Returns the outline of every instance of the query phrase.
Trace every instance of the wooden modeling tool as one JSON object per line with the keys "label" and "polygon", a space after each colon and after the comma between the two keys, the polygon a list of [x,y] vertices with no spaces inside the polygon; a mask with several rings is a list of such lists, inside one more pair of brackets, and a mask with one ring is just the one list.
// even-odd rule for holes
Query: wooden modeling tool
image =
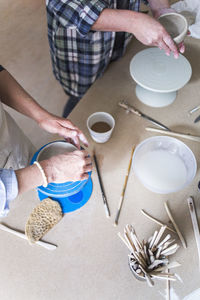
{"label": "wooden modeling tool", "polygon": [[[0,223],[0,229],[7,232],[11,233],[23,239],[27,240],[27,238],[25,234],[17,231],[8,227],[7,226]],[[56,245],[52,244],[42,241],[37,241],[36,244],[41,246],[49,250],[54,250],[58,247]]]}
{"label": "wooden modeling tool", "polygon": [[194,233],[197,246],[198,253],[199,259],[199,269],[200,267],[200,235],[199,228],[198,224],[196,211],[194,202],[192,197],[189,197],[187,200],[188,204],[191,217]]}
{"label": "wooden modeling tool", "polygon": [[114,225],[115,226],[119,225],[118,224],[118,222],[119,218],[123,203],[124,199],[124,197],[126,189],[128,179],[131,167],[133,154],[135,149],[135,147],[132,148],[131,157],[129,163],[128,169],[127,172],[125,179],[124,185],[123,188],[120,199],[118,207],[118,209],[115,220]]}
{"label": "wooden modeling tool", "polygon": [[149,127],[144,128],[148,131],[152,132],[161,133],[166,135],[175,136],[173,137],[178,137],[194,141],[199,142],[200,142],[200,136],[194,136],[189,134],[185,134],[171,131],[168,131],[160,129]]}

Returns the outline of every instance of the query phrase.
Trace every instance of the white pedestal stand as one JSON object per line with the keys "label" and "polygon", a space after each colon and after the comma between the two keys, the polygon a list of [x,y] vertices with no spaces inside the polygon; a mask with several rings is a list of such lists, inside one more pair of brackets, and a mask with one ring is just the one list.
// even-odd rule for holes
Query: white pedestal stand
{"label": "white pedestal stand", "polygon": [[135,55],[131,61],[130,66],[130,71],[132,78],[137,82],[136,90],[136,94],[139,100],[145,104],[152,107],[164,107],[170,105],[176,99],[177,91],[185,85],[190,79],[192,72],[190,64],[184,56],[180,54],[178,59],[175,59],[172,54],[168,57],[164,52],[157,48],[150,48],[142,51]]}

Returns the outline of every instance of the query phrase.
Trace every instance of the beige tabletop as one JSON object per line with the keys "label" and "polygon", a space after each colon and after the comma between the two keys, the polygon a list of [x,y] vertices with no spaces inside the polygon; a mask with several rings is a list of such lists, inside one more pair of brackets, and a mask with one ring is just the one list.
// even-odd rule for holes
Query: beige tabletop
{"label": "beige tabletop", "polygon": [[[197,212],[200,217],[199,193],[197,187],[199,176],[199,169],[193,183],[187,188],[177,193],[166,195],[155,194],[146,189],[139,181],[131,170],[118,227],[113,225],[130,157],[132,147],[148,137],[156,135],[145,131],[145,126],[152,125],[143,119],[127,113],[116,104],[124,99],[145,113],[160,121],[173,130],[199,135],[200,122],[194,125],[193,120],[197,113],[189,117],[187,112],[196,105],[200,104],[200,44],[198,40],[187,38],[185,55],[190,62],[194,73],[189,83],[179,91],[175,102],[166,108],[151,108],[142,104],[135,96],[135,84],[129,73],[129,64],[131,59],[136,53],[145,47],[135,40],[132,41],[124,57],[118,61],[111,64],[105,74],[91,88],[70,116],[72,121],[85,132],[90,142],[90,154],[94,146],[98,158],[104,185],[111,212],[111,219],[106,218],[95,168],[92,173],[93,187],[93,193],[88,203],[79,210],[66,214],[60,223],[53,228],[43,239],[58,245],[57,249],[51,252],[36,245],[31,247],[27,242],[4,232],[0,232],[0,257],[1,261],[0,276],[1,287],[0,292],[0,299],[7,300],[37,299],[42,300],[94,300],[130,300],[135,299],[146,300],[166,299],[166,280],[155,280],[155,286],[151,289],[146,283],[136,280],[130,271],[128,264],[128,250],[116,234],[123,231],[124,225],[129,224],[133,225],[140,239],[147,239],[159,226],[142,215],[140,210],[144,209],[150,214],[164,222],[169,222],[164,206],[164,201],[168,200],[171,211],[187,242],[187,249],[183,248],[177,238],[180,247],[174,257],[182,266],[174,270],[180,279],[175,282],[171,283],[171,299],[181,299],[199,287],[199,271],[197,249],[186,199],[190,195],[194,196]],[[92,141],[87,130],[86,121],[89,115],[97,111],[103,111],[111,113],[115,119],[116,125],[111,139],[106,144],[97,144]],[[3,221],[8,225],[16,229],[23,230],[27,217],[38,201],[35,191],[30,191],[12,203],[10,215]],[[199,166],[199,157],[200,143],[184,140],[194,153]]]}

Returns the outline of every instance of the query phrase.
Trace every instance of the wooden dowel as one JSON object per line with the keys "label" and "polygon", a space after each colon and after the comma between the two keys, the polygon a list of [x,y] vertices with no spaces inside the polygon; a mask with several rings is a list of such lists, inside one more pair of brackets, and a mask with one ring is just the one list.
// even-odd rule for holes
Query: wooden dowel
{"label": "wooden dowel", "polygon": [[119,231],[118,234],[118,235],[120,238],[130,251],[131,253],[132,251],[132,249],[128,243],[123,237]]}
{"label": "wooden dowel", "polygon": [[[27,236],[23,233],[19,232],[16,230],[12,229],[7,226],[2,224],[1,222],[0,225],[0,229],[15,235],[23,239],[27,240]],[[54,250],[58,247],[56,245],[42,241],[38,241],[35,243],[49,250]]]}
{"label": "wooden dowel", "polygon": [[171,221],[179,237],[184,248],[186,249],[187,247],[186,243],[183,236],[176,223],[172,215],[168,206],[167,201],[164,204],[165,208],[169,218],[170,218]]}
{"label": "wooden dowel", "polygon": [[190,213],[193,226],[194,233],[197,246],[199,261],[199,270],[200,268],[200,235],[198,223],[197,218],[196,211],[193,199],[192,197],[189,197],[187,200]]}
{"label": "wooden dowel", "polygon": [[[167,300],[170,300],[170,281],[168,276],[166,283],[167,295]],[[167,268],[166,271],[167,272],[170,270]]]}
{"label": "wooden dowel", "polygon": [[147,213],[142,209],[141,212],[147,217],[156,223],[162,226],[166,226],[167,229],[175,233],[177,232],[162,222],[153,217]]}
{"label": "wooden dowel", "polygon": [[144,128],[148,131],[152,132],[161,133],[167,135],[176,136],[174,137],[179,137],[194,141],[199,142],[200,142],[200,138],[199,136],[195,136],[188,134],[184,134],[176,132],[163,130],[161,129],[160,129],[149,127]]}

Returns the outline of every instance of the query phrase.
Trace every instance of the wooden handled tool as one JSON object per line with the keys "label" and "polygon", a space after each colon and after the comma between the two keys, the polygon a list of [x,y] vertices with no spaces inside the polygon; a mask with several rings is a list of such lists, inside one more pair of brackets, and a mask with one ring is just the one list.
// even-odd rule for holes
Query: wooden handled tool
{"label": "wooden handled tool", "polygon": [[[0,223],[0,229],[7,232],[11,233],[23,239],[26,239],[27,241],[27,238],[25,234],[17,231],[8,227],[7,226]],[[58,247],[57,246],[52,244],[41,241],[37,241],[36,244],[41,246],[49,250],[54,250]]]}

